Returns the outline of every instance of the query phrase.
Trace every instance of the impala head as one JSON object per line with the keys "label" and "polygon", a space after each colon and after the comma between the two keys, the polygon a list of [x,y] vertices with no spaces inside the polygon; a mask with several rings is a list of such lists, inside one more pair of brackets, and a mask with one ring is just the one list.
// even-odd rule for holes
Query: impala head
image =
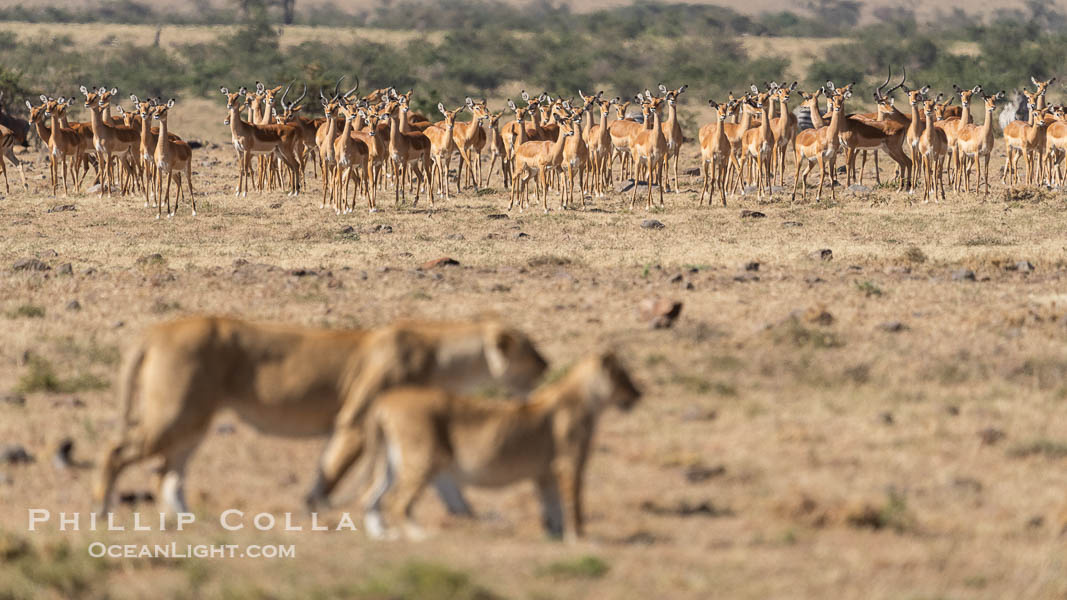
{"label": "impala head", "polygon": [[615,107],[618,120],[619,119],[625,119],[627,111],[632,102],[628,101],[624,103],[617,98],[615,102]]}
{"label": "impala head", "polygon": [[960,98],[961,104],[965,109],[969,106],[971,98],[974,94],[980,93],[982,89],[980,85],[976,86],[971,89],[962,89],[955,84],[953,84],[953,89]]}
{"label": "impala head", "polygon": [[446,131],[454,129],[455,119],[460,112],[468,107],[467,105],[463,105],[454,110],[450,111],[446,109],[443,103],[439,103],[437,107],[444,117],[445,127]]}
{"label": "impala head", "polygon": [[1005,97],[1005,93],[1003,90],[991,96],[983,93],[982,94],[985,105],[987,111],[991,112],[995,109],[996,103]]}
{"label": "impala head", "polygon": [[1026,98],[1029,110],[1035,110],[1041,93],[1039,92],[1030,92],[1026,90],[1022,90],[1021,94],[1022,93]]}
{"label": "impala head", "polygon": [[836,97],[845,94],[846,92],[850,94],[855,82],[850,83],[843,87],[836,87],[832,81],[827,81],[826,86],[826,93],[828,97]]}
{"label": "impala head", "polygon": [[1036,95],[1044,95],[1047,91],[1048,87],[1057,79],[1054,77],[1048,80],[1044,81],[1037,80],[1035,77],[1031,76],[1031,82],[1036,86]]}
{"label": "impala head", "polygon": [[25,103],[29,112],[29,121],[32,123],[37,123],[42,121],[45,115],[45,110],[48,98],[42,95],[42,105],[34,107],[28,100]]}
{"label": "impala head", "polygon": [[79,88],[81,92],[85,97],[85,102],[84,106],[88,108],[92,108],[98,105],[101,98],[100,91],[106,91],[102,88],[90,90],[83,85]]}
{"label": "impala head", "polygon": [[494,114],[489,114],[487,118],[488,120],[488,126],[492,129],[498,128],[500,118],[504,115],[504,111],[501,111]]}
{"label": "impala head", "polygon": [[777,88],[774,94],[776,99],[782,102],[787,102],[791,99],[791,94],[796,88],[798,83],[795,80],[790,86],[781,86]]}
{"label": "impala head", "polygon": [[729,102],[721,104],[717,103],[713,99],[709,99],[707,104],[716,110],[717,120],[721,123],[727,119],[731,111],[731,108]]}
{"label": "impala head", "polygon": [[[220,87],[220,92],[227,98],[227,110],[232,114],[241,110],[241,104],[240,97],[247,95],[247,88],[242,86],[237,92],[231,93],[227,87]],[[231,121],[229,113],[227,117],[223,122],[226,125],[230,125]]]}
{"label": "impala head", "polygon": [[172,97],[166,104],[160,103],[151,109],[152,119],[162,123],[166,123],[168,115],[168,111],[175,105],[175,101]]}
{"label": "impala head", "polygon": [[915,107],[921,104],[929,91],[929,86],[925,86],[920,89],[914,90],[906,90],[906,92],[910,106]]}

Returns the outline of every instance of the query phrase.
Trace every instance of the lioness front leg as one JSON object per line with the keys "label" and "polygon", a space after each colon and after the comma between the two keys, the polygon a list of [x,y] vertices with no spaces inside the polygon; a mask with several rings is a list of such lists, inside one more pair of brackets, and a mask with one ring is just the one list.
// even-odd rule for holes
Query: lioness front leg
{"label": "lioness front leg", "polygon": [[581,470],[579,466],[570,460],[558,460],[553,466],[559,491],[562,498],[563,528],[563,539],[568,543],[573,543],[583,536],[583,526],[581,504]]}
{"label": "lioness front leg", "polygon": [[547,473],[535,481],[541,505],[542,523],[547,536],[557,539],[561,538],[563,534],[563,512],[559,490],[555,474]]}

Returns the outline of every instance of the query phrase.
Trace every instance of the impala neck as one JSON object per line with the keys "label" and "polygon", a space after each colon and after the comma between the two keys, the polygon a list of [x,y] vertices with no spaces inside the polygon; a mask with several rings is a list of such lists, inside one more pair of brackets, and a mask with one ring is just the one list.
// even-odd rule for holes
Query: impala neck
{"label": "impala neck", "polygon": [[167,133],[168,129],[167,118],[165,115],[159,121],[160,123],[156,146],[156,154],[157,158],[162,157],[166,157],[169,153],[169,147],[167,143],[168,139]]}
{"label": "impala neck", "polygon": [[826,123],[818,109],[818,103],[817,100],[809,104],[809,115],[814,128],[818,129],[826,126]]}
{"label": "impala neck", "polygon": [[752,115],[751,111],[742,106],[741,108],[742,114],[740,120],[739,128],[742,132],[748,129],[750,124]]}

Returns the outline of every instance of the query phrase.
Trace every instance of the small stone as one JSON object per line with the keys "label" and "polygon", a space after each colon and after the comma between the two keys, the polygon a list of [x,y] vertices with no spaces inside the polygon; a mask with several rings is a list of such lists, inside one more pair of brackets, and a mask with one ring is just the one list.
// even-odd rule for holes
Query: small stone
{"label": "small stone", "polygon": [[428,270],[448,266],[458,266],[460,265],[459,261],[449,257],[441,257],[424,263],[420,268],[423,270]]}
{"label": "small stone", "polygon": [[682,302],[658,297],[644,300],[640,303],[638,308],[640,317],[642,321],[649,322],[653,329],[668,328],[672,327],[675,321],[679,316],[683,306]]}
{"label": "small stone", "polygon": [[976,276],[973,270],[967,269],[960,269],[953,272],[951,276],[952,280],[957,281],[976,281]]}
{"label": "small stone", "polygon": [[717,419],[717,410],[713,409],[708,409],[695,405],[687,408],[681,415],[681,420],[686,421],[712,421]]}
{"label": "small stone", "polygon": [[26,464],[35,462],[34,457],[27,452],[23,446],[16,444],[12,444],[4,447],[0,454],[0,460],[7,464]]}
{"label": "small stone", "polygon": [[820,305],[809,308],[804,314],[804,319],[808,322],[824,326],[828,326],[833,324],[835,320],[834,316],[823,306]]}
{"label": "small stone", "polygon": [[755,211],[746,209],[742,210],[740,214],[741,218],[763,218],[767,216],[759,211]]}
{"label": "small stone", "polygon": [[339,231],[343,235],[351,234],[355,233],[355,229],[353,226],[349,225],[344,227]]}
{"label": "small stone", "polygon": [[1006,434],[1001,430],[991,427],[979,430],[978,435],[981,440],[983,445],[993,445],[1006,437]]}
{"label": "small stone", "polygon": [[524,232],[518,232],[518,233],[514,235],[515,239],[526,239],[530,238],[530,236]]}
{"label": "small stone", "polygon": [[156,265],[163,264],[164,260],[163,256],[159,253],[155,253],[147,255],[141,257],[136,260],[136,265]]}
{"label": "small stone", "polygon": [[833,259],[833,254],[831,249],[827,248],[823,248],[809,253],[809,257],[816,260],[829,261]]}
{"label": "small stone", "polygon": [[695,289],[695,285],[691,281],[686,283],[685,288],[687,291],[691,291]]}
{"label": "small stone", "polygon": [[1024,273],[1030,273],[1035,269],[1034,265],[1027,260],[1023,260],[1018,262],[1013,265],[1007,266],[1008,270],[1013,270]]}
{"label": "small stone", "polygon": [[500,283],[495,283],[490,289],[491,292],[511,292],[511,287]]}
{"label": "small stone", "polygon": [[881,323],[877,327],[883,331],[894,333],[900,332],[906,330],[907,326],[903,323],[899,321],[889,321]]}
{"label": "small stone", "polygon": [[782,226],[787,228],[794,227],[801,227],[804,225],[800,222],[796,221],[783,221]]}
{"label": "small stone", "polygon": [[366,271],[361,271],[359,275],[360,279],[363,280],[367,280],[369,276],[368,272]]}
{"label": "small stone", "polygon": [[0,403],[5,404],[22,407],[25,406],[26,401],[25,397],[19,394],[12,393],[0,396]]}
{"label": "small stone", "polygon": [[80,311],[82,307],[79,301],[75,299],[67,303],[66,308],[69,311]]}
{"label": "small stone", "polygon": [[693,465],[685,470],[685,479],[691,483],[697,483],[705,481],[715,477],[721,476],[726,473],[726,468],[722,465],[717,465],[713,467],[708,467],[700,465]]}
{"label": "small stone", "polygon": [[88,276],[92,276],[96,274],[97,274],[98,270],[96,268],[90,267],[83,271],[83,275]]}
{"label": "small stone", "polygon": [[282,208],[283,204],[280,202],[275,202],[270,205],[271,210],[272,209],[278,209]]}
{"label": "small stone", "polygon": [[684,279],[683,275],[679,273],[670,278],[670,283],[674,284],[681,283]]}
{"label": "small stone", "polygon": [[386,224],[380,224],[370,229],[372,233],[381,233],[386,234],[393,233],[393,226]]}
{"label": "small stone", "polygon": [[47,209],[46,213],[54,213],[70,211],[75,211],[76,209],[75,205],[71,204],[65,205],[57,205]]}
{"label": "small stone", "polygon": [[289,274],[296,277],[300,277],[313,276],[317,275],[316,271],[304,268],[297,268],[289,271]]}
{"label": "small stone", "polygon": [[55,468],[60,470],[69,468],[73,466],[72,454],[74,446],[74,441],[70,438],[64,438],[59,444],[52,458],[52,463]]}
{"label": "small stone", "polygon": [[222,423],[216,428],[216,432],[221,435],[228,435],[232,434],[236,432],[236,427],[231,423]]}
{"label": "small stone", "polygon": [[757,261],[750,261],[744,264],[744,270],[747,271],[754,272],[759,271],[761,263]]}
{"label": "small stone", "polygon": [[57,270],[57,274],[62,275],[73,275],[73,269],[71,263],[64,263],[59,266]]}
{"label": "small stone", "polygon": [[646,219],[641,222],[640,227],[647,229],[662,229],[666,226],[661,222],[655,219]]}
{"label": "small stone", "polygon": [[54,258],[58,257],[58,253],[53,249],[49,249],[40,252],[35,255],[39,258]]}
{"label": "small stone", "polygon": [[502,213],[491,214],[487,215],[487,218],[491,220],[505,220],[510,218],[509,215]]}
{"label": "small stone", "polygon": [[35,258],[25,258],[17,261],[13,264],[13,270],[18,271],[46,271],[51,269],[51,267],[39,259]]}
{"label": "small stone", "polygon": [[453,240],[457,240],[462,241],[466,239],[462,234],[457,233],[453,233],[446,236],[446,239]]}
{"label": "small stone", "polygon": [[945,407],[946,413],[952,416],[958,416],[960,413],[960,408],[955,405],[949,405]]}
{"label": "small stone", "polygon": [[1035,515],[1027,521],[1027,527],[1031,529],[1038,529],[1043,527],[1045,520],[1043,516],[1039,515]]}
{"label": "small stone", "polygon": [[893,425],[895,421],[892,413],[887,411],[880,414],[880,419],[883,424],[889,425]]}
{"label": "small stone", "polygon": [[683,175],[694,176],[702,175],[699,167],[693,167],[695,168],[690,168],[683,171]]}
{"label": "small stone", "polygon": [[849,191],[860,193],[867,193],[871,191],[871,189],[869,186],[858,184],[853,184],[848,187]]}
{"label": "small stone", "polygon": [[125,326],[125,322],[121,320],[112,323],[111,327],[114,329],[118,329],[123,327]]}
{"label": "small stone", "polygon": [[746,272],[748,271],[737,274],[733,278],[733,280],[739,282],[755,282],[760,280],[759,276],[752,272]]}

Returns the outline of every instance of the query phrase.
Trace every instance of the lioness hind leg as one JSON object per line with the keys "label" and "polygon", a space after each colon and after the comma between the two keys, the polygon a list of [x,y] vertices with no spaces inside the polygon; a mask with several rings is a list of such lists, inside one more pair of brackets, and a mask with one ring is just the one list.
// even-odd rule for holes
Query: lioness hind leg
{"label": "lioness hind leg", "polygon": [[472,508],[463,495],[454,478],[446,473],[441,473],[434,478],[433,483],[437,493],[441,500],[446,506],[451,515],[472,518],[475,516]]}
{"label": "lioness hind leg", "polygon": [[564,518],[560,493],[556,478],[550,473],[538,479],[536,484],[542,511],[542,523],[546,534],[555,539],[560,539],[563,535]]}
{"label": "lioness hind leg", "polygon": [[143,459],[145,455],[141,454],[141,446],[127,439],[123,440],[109,447],[104,454],[94,487],[93,494],[93,511],[102,517],[109,512],[113,489],[119,475],[124,468]]}
{"label": "lioness hind leg", "polygon": [[364,450],[364,436],[358,425],[341,427],[335,429],[322,454],[314,483],[305,500],[309,512],[313,512],[328,505],[329,496],[354,462],[360,458]]}

